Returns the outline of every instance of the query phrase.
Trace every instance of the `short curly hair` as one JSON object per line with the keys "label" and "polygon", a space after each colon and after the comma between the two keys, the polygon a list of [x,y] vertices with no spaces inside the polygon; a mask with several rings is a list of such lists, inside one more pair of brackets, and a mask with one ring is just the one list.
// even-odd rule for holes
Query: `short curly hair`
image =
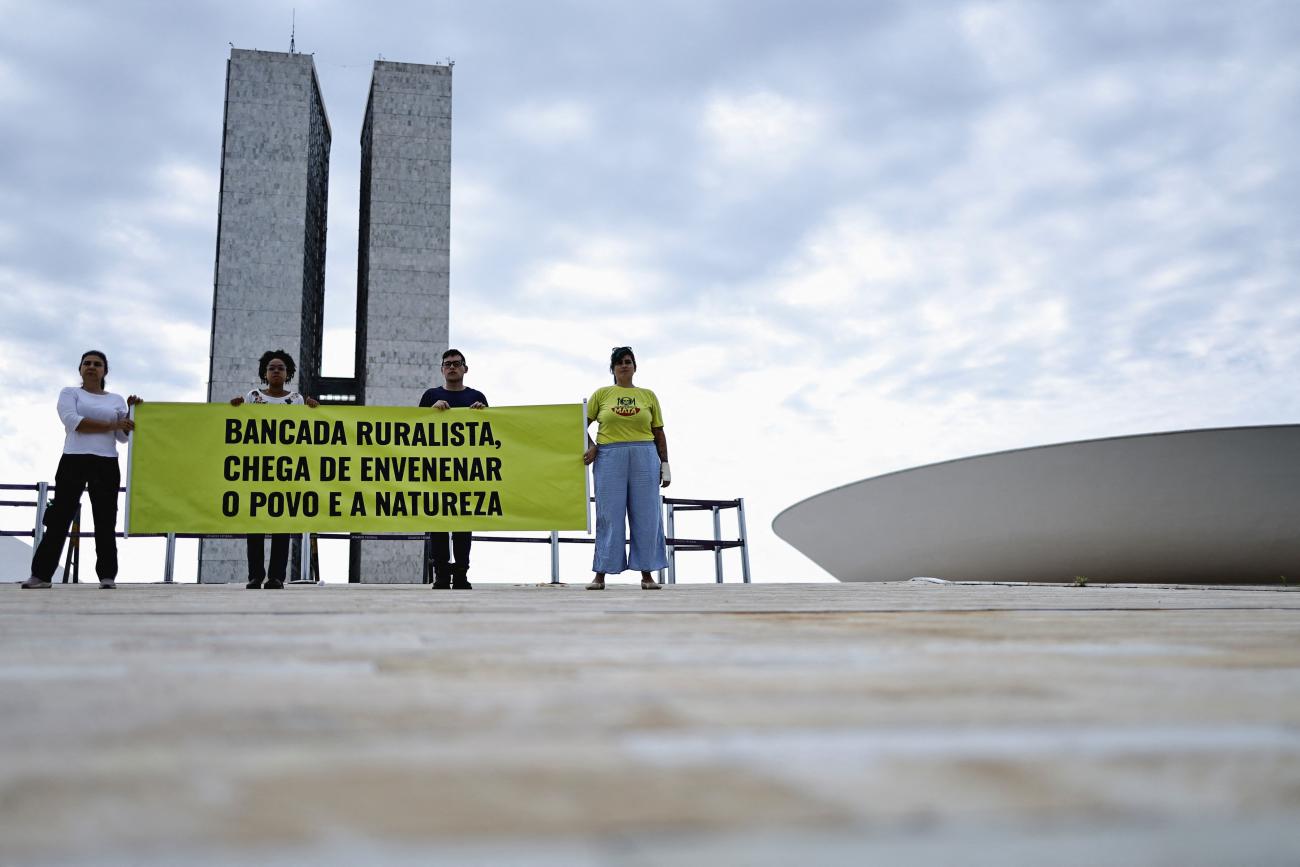
{"label": "short curly hair", "polygon": [[267,382],[267,368],[270,361],[277,359],[282,360],[286,367],[286,382],[292,380],[296,372],[296,365],[292,356],[282,349],[266,351],[259,360],[258,375],[261,382]]}

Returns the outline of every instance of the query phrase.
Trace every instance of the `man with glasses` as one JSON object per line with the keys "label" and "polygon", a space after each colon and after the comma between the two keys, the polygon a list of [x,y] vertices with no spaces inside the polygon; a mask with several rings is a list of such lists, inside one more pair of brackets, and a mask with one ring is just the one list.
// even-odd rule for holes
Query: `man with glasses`
{"label": "man with glasses", "polygon": [[[431,559],[433,567],[433,589],[473,589],[467,578],[472,534],[468,531],[429,533],[426,545],[426,561]],[[418,405],[444,411],[450,408],[484,409],[489,405],[483,392],[465,386],[464,377],[468,369],[463,353],[456,349],[448,349],[442,356],[441,372],[445,382],[443,386],[427,389]],[[454,551],[454,564],[451,558]]]}

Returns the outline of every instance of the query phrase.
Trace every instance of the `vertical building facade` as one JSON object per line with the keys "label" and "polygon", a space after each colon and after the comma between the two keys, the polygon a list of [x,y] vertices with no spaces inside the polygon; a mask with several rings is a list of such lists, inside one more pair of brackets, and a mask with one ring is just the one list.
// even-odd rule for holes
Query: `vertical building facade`
{"label": "vertical building facade", "polygon": [[[257,385],[257,359],[268,349],[286,349],[299,365],[292,389],[312,395],[319,379],[322,339],[329,159],[331,132],[311,55],[232,49],[227,68],[208,397],[209,402],[225,402]],[[200,547],[199,580],[207,584],[246,580],[247,564],[243,540],[204,540]]]}
{"label": "vertical building facade", "polygon": [[[412,406],[427,387],[441,384],[440,357],[448,342],[452,66],[376,61],[362,131],[355,378],[359,402],[369,405]],[[353,543],[349,579],[370,583],[417,583],[422,580],[423,542],[410,541],[364,541]]]}

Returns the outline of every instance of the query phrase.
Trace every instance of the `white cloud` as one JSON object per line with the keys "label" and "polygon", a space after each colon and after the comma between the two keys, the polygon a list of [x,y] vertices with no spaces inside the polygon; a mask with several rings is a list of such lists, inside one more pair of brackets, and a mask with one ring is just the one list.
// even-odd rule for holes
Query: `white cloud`
{"label": "white cloud", "polygon": [[0,105],[6,106],[11,110],[16,110],[23,106],[31,104],[37,96],[33,83],[19,72],[14,64],[0,56]]}
{"label": "white cloud", "polygon": [[710,147],[713,171],[724,175],[733,172],[747,172],[769,175],[791,171],[802,161],[808,158],[826,133],[827,122],[824,111],[818,106],[768,90],[740,94],[728,93],[715,94],[704,104],[700,124],[704,139]]}
{"label": "white cloud", "polygon": [[356,332],[354,327],[344,328],[326,327],[323,332],[321,369],[323,375],[335,377],[350,377],[355,375]]}
{"label": "white cloud", "polygon": [[962,32],[990,75],[996,79],[1012,86],[1041,77],[1052,64],[1047,44],[1037,31],[1036,10],[1032,4],[999,1],[970,4],[959,10],[959,21]]}
{"label": "white cloud", "polygon": [[573,242],[571,248],[562,255],[532,263],[523,274],[521,288],[524,296],[534,301],[551,302],[562,299],[564,304],[611,302],[633,310],[651,305],[664,286],[663,276],[644,262],[646,253],[642,246],[617,237],[593,235]]}
{"label": "white cloud", "polygon": [[168,254],[157,232],[139,222],[134,215],[120,212],[105,221],[98,233],[98,242],[102,247],[123,257],[138,261],[161,262]]}
{"label": "white cloud", "polygon": [[158,167],[154,176],[155,198],[141,208],[142,214],[173,224],[180,224],[202,228],[216,228],[219,180],[217,171],[187,162],[174,162]]}
{"label": "white cloud", "polygon": [[565,144],[592,136],[595,131],[595,115],[591,106],[576,100],[569,99],[550,102],[534,102],[516,106],[506,111],[503,120],[505,128],[514,135],[533,144],[546,145]]}
{"label": "white cloud", "polygon": [[802,244],[802,252],[796,261],[786,266],[776,281],[776,295],[791,305],[827,310],[840,309],[867,296],[889,293],[900,284],[915,278],[918,272],[913,241],[887,231],[873,214],[846,211],[833,216],[826,226],[817,230]]}

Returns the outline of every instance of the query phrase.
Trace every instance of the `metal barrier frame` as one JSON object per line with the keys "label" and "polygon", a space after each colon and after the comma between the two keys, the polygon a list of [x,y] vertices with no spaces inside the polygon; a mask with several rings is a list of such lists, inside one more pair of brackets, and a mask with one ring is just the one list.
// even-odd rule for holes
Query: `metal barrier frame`
{"label": "metal barrier frame", "polygon": [[[666,525],[667,568],[659,571],[659,582],[669,584],[677,584],[676,556],[679,551],[713,551],[715,583],[724,583],[722,551],[732,548],[741,549],[742,583],[751,584],[750,565],[743,498],[725,500],[666,498],[661,499]],[[316,543],[317,539],[422,540],[428,538],[426,533],[367,534],[362,533],[301,533],[300,538],[299,573],[296,583],[320,583]],[[44,533],[44,519],[50,494],[57,487],[45,481],[34,484],[0,484],[0,491],[36,491],[36,501],[0,500],[0,506],[36,507],[36,519],[32,531],[0,530],[0,536],[32,537],[34,546],[39,545]],[[560,585],[560,544],[594,544],[595,538],[563,536],[557,531],[550,531],[547,538],[491,535],[471,535],[474,542],[492,542],[548,544],[550,548],[550,584]],[[679,538],[675,535],[677,512],[708,511],[712,516],[712,539]],[[133,538],[166,538],[166,550],[162,583],[174,584],[176,540],[180,538],[243,538],[245,534],[211,534],[170,533],[166,534],[132,534]],[[721,534],[721,510],[736,509],[739,538],[725,541]],[[79,539],[94,533],[69,530],[71,545],[77,545]],[[65,566],[64,583],[69,580]],[[117,537],[126,538],[122,532],[116,532]]]}

